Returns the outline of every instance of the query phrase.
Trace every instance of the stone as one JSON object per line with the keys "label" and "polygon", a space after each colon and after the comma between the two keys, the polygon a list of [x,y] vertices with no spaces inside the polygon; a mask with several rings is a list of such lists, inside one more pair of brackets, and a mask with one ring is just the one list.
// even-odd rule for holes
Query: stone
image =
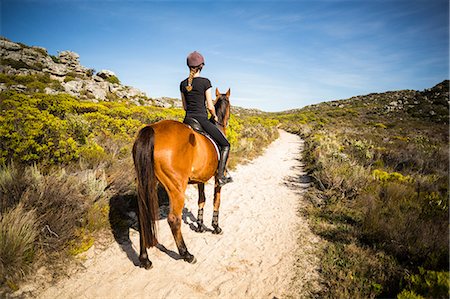
{"label": "stone", "polygon": [[166,101],[165,101],[161,98],[156,98],[158,99],[154,99],[154,104],[159,107],[168,108],[170,108],[172,105]]}
{"label": "stone", "polygon": [[113,76],[115,76],[117,75],[113,72],[109,70],[102,70],[98,72],[97,73],[96,75],[104,79],[106,79]]}
{"label": "stone", "polygon": [[65,92],[69,93],[71,95],[75,96],[79,96],[83,86],[83,81],[73,80],[68,82],[62,83],[62,85],[64,88]]}
{"label": "stone", "polygon": [[50,74],[61,77],[64,76],[66,76],[68,72],[68,70],[64,65],[56,63],[52,63],[48,65],[47,64],[47,69]]}
{"label": "stone", "polygon": [[[71,51],[63,51],[59,52],[56,59],[52,59],[45,48],[39,47],[30,47],[20,44],[0,39],[0,52],[2,59],[6,59],[23,63],[23,67],[17,69],[13,67],[21,64],[6,63],[0,66],[0,73],[11,75],[33,75],[48,74],[52,80],[56,80],[60,82],[64,90],[55,90],[48,86],[43,91],[48,94],[67,93],[73,96],[86,98],[95,101],[99,101],[107,100],[110,93],[112,94],[112,98],[120,98],[139,103],[143,100],[151,103],[146,94],[140,90],[136,88],[115,83],[112,84],[105,80],[117,75],[113,71],[109,70],[101,70],[97,74],[93,74],[93,70],[80,65],[79,60],[79,55]],[[171,99],[162,99],[156,101],[157,105],[161,107],[173,107],[175,102]],[[0,90],[10,89],[21,91],[28,91],[27,87],[23,85],[9,86],[2,84]],[[76,79],[67,82],[63,82],[69,74]]]}
{"label": "stone", "polygon": [[32,46],[31,48],[36,50],[40,52],[41,53],[46,53],[47,56],[48,54],[48,52],[46,48],[38,46]]}
{"label": "stone", "polygon": [[14,90],[20,92],[22,92],[26,90],[28,88],[24,85],[20,84],[16,85],[13,85],[9,87],[9,89]]}
{"label": "stone", "polygon": [[59,92],[55,90],[48,87],[45,87],[44,92],[44,93],[52,95],[55,95],[59,93]]}
{"label": "stone", "polygon": [[102,82],[105,80],[101,77],[96,75],[93,75],[92,78],[94,81],[98,82]]}
{"label": "stone", "polygon": [[60,62],[60,63],[67,64],[79,64],[79,56],[77,53],[70,51],[63,51],[58,54],[58,58]]}
{"label": "stone", "polygon": [[144,96],[146,97],[146,94],[138,89],[133,87],[129,87],[128,89],[128,93],[129,97],[133,97]]}
{"label": "stone", "polygon": [[22,49],[22,45],[21,47],[19,44],[5,40],[0,40],[0,48],[6,51],[17,51]]}
{"label": "stone", "polygon": [[102,82],[107,84],[98,83],[87,80],[85,82],[85,90],[93,95],[95,99],[102,100],[106,100],[108,88],[107,82]]}

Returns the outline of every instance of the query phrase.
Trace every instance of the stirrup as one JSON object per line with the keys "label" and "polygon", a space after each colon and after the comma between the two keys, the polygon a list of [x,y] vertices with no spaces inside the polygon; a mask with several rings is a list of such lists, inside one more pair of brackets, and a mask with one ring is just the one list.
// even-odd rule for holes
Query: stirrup
{"label": "stirrup", "polygon": [[232,181],[234,180],[230,177],[229,177],[222,176],[217,179],[218,182],[218,186],[221,187],[228,183],[234,182]]}

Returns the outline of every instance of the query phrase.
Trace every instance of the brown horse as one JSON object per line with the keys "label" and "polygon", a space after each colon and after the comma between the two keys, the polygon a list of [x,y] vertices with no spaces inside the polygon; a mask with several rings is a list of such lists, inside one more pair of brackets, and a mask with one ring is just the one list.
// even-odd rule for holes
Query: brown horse
{"label": "brown horse", "polygon": [[[140,267],[151,268],[152,264],[147,255],[147,248],[158,244],[156,236],[156,221],[159,217],[159,211],[156,184],[161,184],[167,192],[170,202],[170,209],[167,219],[180,255],[184,260],[190,263],[196,263],[195,257],[188,252],[181,233],[182,211],[184,206],[185,192],[188,184],[197,184],[199,193],[198,203],[199,207],[197,224],[199,233],[204,231],[203,220],[203,209],[205,202],[204,184],[217,173],[218,157],[214,146],[208,138],[196,132],[186,125],[180,122],[171,120],[163,120],[145,127],[140,130],[133,146],[133,156],[137,179],[138,202],[140,233]],[[221,94],[216,88],[216,99],[214,104],[218,118],[218,126],[225,135],[230,113],[230,90],[225,94]],[[213,233],[221,233],[221,229],[218,224],[218,220],[220,201],[220,188],[216,180],[214,195]]]}

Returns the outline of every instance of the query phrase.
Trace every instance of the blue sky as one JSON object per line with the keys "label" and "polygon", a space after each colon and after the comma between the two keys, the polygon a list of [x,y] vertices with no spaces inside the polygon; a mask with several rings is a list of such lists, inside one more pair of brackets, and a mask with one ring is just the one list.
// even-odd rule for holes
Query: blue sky
{"label": "blue sky", "polygon": [[179,98],[179,82],[187,76],[186,55],[196,49],[205,56],[206,64],[202,74],[224,93],[230,87],[232,104],[248,108],[257,108],[267,111],[280,111],[316,103],[376,92],[403,89],[423,90],[449,78],[449,5],[447,0],[401,0],[342,1],[336,0],[268,1],[137,1],[1,0],[1,23],[0,34],[13,41],[45,47],[51,55],[67,49],[79,53],[81,65],[98,70],[107,69],[114,71],[123,83],[143,90],[151,97],[169,96]]}

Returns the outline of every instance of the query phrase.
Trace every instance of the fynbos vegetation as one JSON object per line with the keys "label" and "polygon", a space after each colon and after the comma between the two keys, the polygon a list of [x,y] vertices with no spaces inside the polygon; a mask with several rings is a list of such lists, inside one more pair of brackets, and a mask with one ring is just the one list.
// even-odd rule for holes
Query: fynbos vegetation
{"label": "fynbos vegetation", "polygon": [[326,245],[322,248],[321,267],[324,289],[320,297],[349,298],[395,297],[402,298],[447,298],[449,294],[449,274],[448,165],[448,97],[448,81],[444,81],[431,89],[422,92],[403,91],[357,97],[346,100],[324,103],[277,115],[285,129],[302,135],[306,142],[305,159],[309,173],[315,183],[305,196],[311,203],[308,212],[314,232],[324,239]]}

